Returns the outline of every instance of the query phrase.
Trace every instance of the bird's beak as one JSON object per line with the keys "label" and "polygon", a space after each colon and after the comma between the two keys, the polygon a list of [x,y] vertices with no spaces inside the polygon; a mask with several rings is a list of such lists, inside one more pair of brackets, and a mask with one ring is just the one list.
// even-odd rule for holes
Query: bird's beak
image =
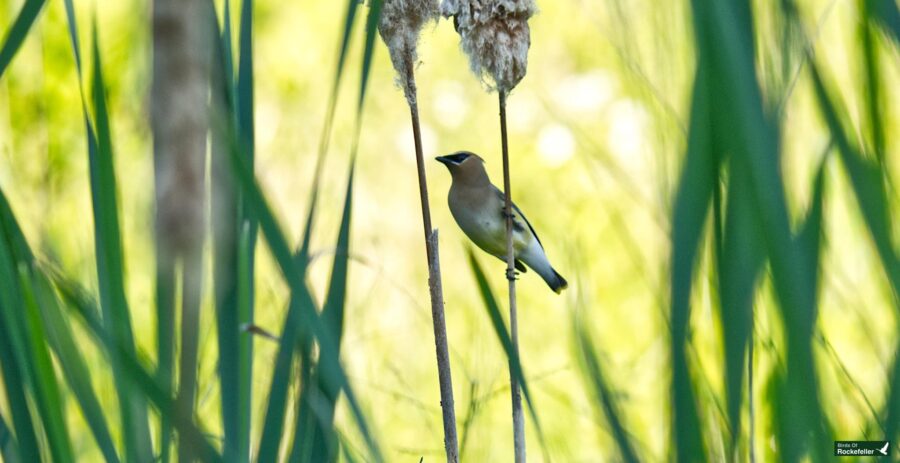
{"label": "bird's beak", "polygon": [[449,166],[454,163],[446,156],[439,156],[435,158],[435,160],[449,167]]}

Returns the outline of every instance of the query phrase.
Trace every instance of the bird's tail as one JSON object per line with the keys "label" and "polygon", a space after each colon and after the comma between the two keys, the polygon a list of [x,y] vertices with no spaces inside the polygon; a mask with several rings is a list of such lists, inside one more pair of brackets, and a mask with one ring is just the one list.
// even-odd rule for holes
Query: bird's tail
{"label": "bird's tail", "polygon": [[552,275],[543,276],[545,281],[555,293],[559,294],[568,287],[568,283],[556,270],[551,268]]}

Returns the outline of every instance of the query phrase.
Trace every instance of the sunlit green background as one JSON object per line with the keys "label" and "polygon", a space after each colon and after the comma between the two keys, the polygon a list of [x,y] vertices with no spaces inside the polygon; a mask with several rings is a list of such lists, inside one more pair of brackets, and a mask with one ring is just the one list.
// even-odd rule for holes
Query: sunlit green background
{"label": "sunlit green background", "polygon": [[[650,462],[668,460],[671,416],[668,317],[671,203],[685,148],[691,86],[696,62],[689,2],[640,0],[582,1],[539,1],[540,13],[533,18],[528,74],[508,99],[513,196],[537,230],[556,269],[569,280],[570,288],[558,297],[531,271],[518,284],[520,351],[554,461],[607,461],[617,453],[580,368],[572,334],[575,322],[588,327],[639,453]],[[408,111],[383,45],[379,42],[362,116],[352,226],[350,283],[342,357],[388,461],[443,460],[441,420],[419,203]],[[496,96],[471,74],[451,22],[444,20],[423,30],[417,79],[433,221],[438,229],[459,431],[465,461],[512,461],[508,362],[486,315],[465,255],[466,240],[445,207],[450,175],[432,157],[463,149],[481,154],[496,185],[502,183]],[[34,248],[91,288],[96,288],[89,182],[78,82],[68,40],[63,2],[50,2],[0,84],[0,181]],[[261,184],[294,243],[301,233],[343,26],[344,2],[291,2],[255,1],[256,171]],[[827,162],[825,247],[816,351],[821,377],[822,403],[839,439],[881,439],[872,413],[883,406],[899,321],[890,290],[839,163]],[[150,5],[145,0],[75,2],[83,25],[96,12],[109,93],[127,271],[127,292],[139,347],[148,359],[155,348],[152,158],[149,107],[151,76]],[[326,164],[312,244],[311,286],[322,300],[334,250],[354,131],[362,34],[355,33]],[[848,0],[799,2],[819,61],[848,109],[842,116],[854,131],[864,131],[857,2]],[[809,79],[797,60],[783,114],[783,167],[792,215],[799,218],[807,210],[813,174],[829,144],[829,133],[819,115]],[[707,246],[702,254],[691,322],[696,392],[711,454],[718,454],[724,417],[721,340]],[[758,293],[755,322],[757,423],[756,449],[765,461],[778,459],[771,429],[767,387],[772,367],[783,359],[781,327],[767,281]],[[198,416],[212,434],[220,434],[215,327],[210,299],[202,312]],[[284,319],[288,292],[264,245],[259,245],[256,324],[277,333]],[[764,89],[778,73],[780,46],[767,31],[776,15],[774,0],[756,0],[758,61]],[[261,423],[277,344],[257,337],[254,370],[254,437]],[[76,454],[86,462],[100,457],[74,400],[67,401],[67,413]],[[97,365],[92,378],[111,416],[116,414],[113,383],[101,353],[85,341],[84,354]],[[885,41],[880,49],[885,90],[900,88],[898,50]],[[886,132],[895,134],[900,126],[900,91],[882,92]],[[505,302],[504,263],[480,253],[498,298]],[[892,137],[885,152],[890,177],[900,178],[900,147]],[[9,24],[22,2],[1,0],[0,24]],[[532,421],[527,424],[530,458],[543,459]],[[359,442],[342,402],[338,426]]]}

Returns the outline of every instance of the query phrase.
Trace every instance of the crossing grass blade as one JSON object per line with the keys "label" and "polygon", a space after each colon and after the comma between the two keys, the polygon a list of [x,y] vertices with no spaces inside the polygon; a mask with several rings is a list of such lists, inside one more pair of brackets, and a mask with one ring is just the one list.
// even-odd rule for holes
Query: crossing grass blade
{"label": "crossing grass blade", "polygon": [[[295,328],[297,320],[292,319],[292,313],[311,310],[315,311],[315,306],[304,285],[300,294],[292,297],[280,342],[275,364],[287,369],[291,364],[295,346],[299,346],[300,360],[300,381],[302,390],[298,406],[293,447],[291,461],[303,461],[322,449],[335,448],[326,441],[334,441],[327,436],[330,432],[320,427],[309,406],[311,395],[331,389],[325,396],[334,395],[334,400],[325,400],[325,415],[331,414],[333,420],[333,404],[339,391],[327,386],[320,374],[313,378],[312,338],[304,335]],[[304,276],[307,263],[313,222],[317,206],[319,181],[333,121],[339,85],[343,76],[346,57],[358,2],[350,1],[347,7],[338,61],[313,179],[312,189],[303,237],[299,248],[293,257],[300,274]],[[285,411],[278,405],[284,402],[288,385],[287,378],[275,375],[272,382],[260,449],[261,461],[271,461],[275,457],[283,430]],[[360,80],[361,84],[357,110],[358,121],[362,110],[374,46],[377,19],[380,14],[380,2],[374,2],[370,4],[369,19],[366,26],[366,41]],[[353,144],[354,158],[359,135],[358,122]],[[326,367],[320,355],[318,371]],[[374,443],[365,431],[366,439]],[[333,278],[331,284],[339,284]],[[337,347],[339,355],[339,334]],[[325,451],[329,455],[335,452]]]}
{"label": "crossing grass blade", "polygon": [[24,41],[42,8],[46,1],[44,0],[26,0],[4,39],[2,48],[0,48],[0,78],[1,78]]}
{"label": "crossing grass blade", "polygon": [[594,391],[595,399],[593,403],[598,410],[598,414],[602,414],[609,425],[622,461],[629,463],[636,463],[640,461],[634,448],[628,433],[620,417],[620,409],[610,389],[602,371],[599,360],[585,328],[579,328],[579,323],[573,323],[578,346],[581,356],[582,366],[585,371],[584,377],[588,382],[587,389]]}
{"label": "crossing grass blade", "polygon": [[208,440],[205,433],[193,422],[192,417],[181,414],[176,406],[172,389],[161,385],[142,363],[137,358],[134,352],[107,331],[96,303],[84,288],[61,273],[52,269],[44,269],[47,277],[54,285],[66,307],[77,316],[95,343],[100,346],[111,363],[115,357],[120,364],[120,371],[132,379],[137,389],[136,393],[147,399],[161,415],[168,414],[170,421],[179,434],[181,445],[191,445],[193,452],[202,462],[219,462],[224,460]]}
{"label": "crossing grass blade", "polygon": [[[34,458],[29,461],[41,461],[41,454],[36,435],[44,428],[45,404],[41,397],[36,394],[39,386],[36,382],[33,360],[29,350],[28,332],[22,317],[24,310],[17,282],[16,267],[6,235],[4,232],[0,244],[0,328],[3,338],[0,342],[2,353],[4,379],[8,389],[7,393],[10,399],[21,399],[22,403],[9,402],[17,429],[23,438],[31,440],[23,450],[22,458]],[[33,422],[26,396],[29,391],[40,409]],[[23,428],[27,423],[28,429]]]}
{"label": "crossing grass blade", "polygon": [[[335,341],[331,336],[316,312],[308,291],[303,283],[303,275],[297,266],[283,233],[243,158],[232,152],[230,156],[233,170],[238,178],[242,191],[246,195],[251,212],[257,219],[278,266],[291,290],[292,298],[300,296],[304,300],[300,303],[291,304],[289,308],[289,321],[294,320],[298,330],[301,344],[306,339],[314,339],[318,342],[320,354],[319,368],[323,371],[323,380],[331,387],[341,388],[344,392],[357,426],[364,439],[373,459],[382,461],[381,453],[370,432],[361,408],[338,358]],[[297,312],[296,318],[291,318],[290,312]]]}
{"label": "crossing grass blade", "polygon": [[699,460],[704,453],[699,418],[687,362],[688,335],[690,315],[690,306],[694,269],[713,192],[718,180],[719,167],[712,147],[711,118],[707,85],[710,78],[706,64],[701,58],[696,73],[692,97],[690,121],[685,159],[675,198],[672,224],[671,279],[670,284],[671,324],[670,347],[672,367],[673,414],[672,419],[672,447],[677,461],[682,462]]}
{"label": "crossing grass blade", "polygon": [[[312,364],[308,345],[301,345],[301,392],[295,428],[294,447],[291,453],[291,461],[334,461],[338,455],[337,437],[333,428],[334,412],[340,390],[329,386],[323,381],[321,373],[323,366],[319,365],[314,378],[310,376]],[[356,110],[356,129],[352,144],[351,165],[332,275],[327,299],[322,312],[322,319],[336,341],[339,356],[343,325],[343,317],[347,280],[350,215],[352,207],[352,189],[354,166],[358,148],[362,114],[375,45],[377,26],[382,4],[381,0],[370,2],[366,23],[364,51],[360,74],[360,86]],[[333,89],[315,173],[309,220],[311,221],[316,205],[320,172],[327,147],[336,100],[338,86],[341,79],[355,13],[355,6],[352,1],[348,6],[344,31]],[[309,226],[300,249],[299,258],[305,261],[309,243]],[[312,401],[321,402],[314,408]]]}
{"label": "crossing grass blade", "polygon": [[[68,320],[63,314],[49,280],[40,269],[33,269],[25,275],[30,282],[30,287],[43,324],[44,324],[47,343],[59,361],[58,363],[78,403],[104,457],[109,462],[118,462],[118,456],[102,409],[90,381],[90,376],[85,362],[75,342]],[[12,211],[8,206],[4,197],[0,193],[0,222],[16,259],[20,267],[31,269],[35,262],[34,256]]]}
{"label": "crossing grass blade", "polygon": [[24,317],[25,333],[31,355],[34,396],[47,439],[48,445],[53,461],[62,462],[75,462],[63,412],[64,406],[53,362],[49,350],[43,321],[34,295],[29,266],[23,262],[16,262],[19,285],[21,289],[22,304],[21,309]]}
{"label": "crossing grass blade", "polygon": [[778,411],[787,420],[785,440],[780,443],[786,461],[797,461],[807,452],[814,461],[827,460],[828,426],[819,401],[816,368],[812,352],[812,338],[816,315],[816,289],[810,286],[808,275],[816,270],[808,267],[791,233],[785,190],[780,167],[780,135],[765,112],[756,74],[753,33],[749,2],[721,2],[695,0],[692,4],[695,25],[702,25],[695,31],[701,62],[706,56],[714,79],[712,84],[723,93],[716,98],[725,103],[716,106],[714,120],[721,121],[728,130],[722,132],[721,137],[729,137],[738,149],[731,155],[741,158],[747,167],[746,175],[751,179],[751,191],[760,217],[767,254],[771,263],[773,285],[787,336],[787,376],[784,407]]}
{"label": "crossing grass blade", "polygon": [[865,159],[845,131],[837,115],[837,109],[817,65],[811,58],[810,69],[813,80],[815,94],[823,117],[833,137],[845,170],[848,176],[861,213],[880,258],[888,280],[895,294],[900,294],[900,261],[891,241],[892,226],[888,196],[880,168],[874,161]]}
{"label": "crossing grass blade", "polygon": [[[106,100],[106,93],[96,27],[93,30],[93,63],[92,96],[95,118],[94,130],[88,122],[89,167],[93,209],[97,271],[104,327],[116,341],[129,355],[134,356],[134,344],[129,312],[124,289],[124,273],[121,238],[118,218],[117,185],[113,164],[113,151]],[[121,371],[118,352],[112,351],[112,363],[118,396],[127,461],[147,461],[152,455],[148,418],[145,402],[136,389],[133,379]],[[85,114],[85,119],[90,120],[89,115]]]}
{"label": "crossing grass blade", "polygon": [[12,355],[23,378],[25,387],[29,391],[37,412],[38,422],[46,437],[50,456],[56,461],[66,462],[73,461],[72,449],[62,412],[63,407],[55,370],[47,344],[43,323],[34,298],[30,280],[28,255],[18,251],[22,248],[13,244],[17,237],[12,231],[18,229],[15,218],[4,209],[0,222],[2,229],[0,236],[0,285],[0,311],[5,331],[10,340],[8,346],[12,348]]}
{"label": "crossing grass blade", "polygon": [[[333,427],[335,410],[340,390],[322,380],[321,366],[316,371],[312,384],[304,385],[300,400],[313,400],[318,394],[309,395],[315,387],[321,394],[317,406],[308,405],[299,409],[306,412],[298,414],[291,460],[319,462],[336,461],[339,451],[337,436]],[[321,319],[337,345],[338,357],[340,353],[340,345],[343,335],[349,261],[349,248],[355,157],[351,162],[340,227],[336,243],[336,251],[327,294],[321,315]],[[314,430],[311,442],[305,442],[301,437],[308,425],[314,423]],[[310,449],[310,459],[302,458],[302,454],[306,449]]]}
{"label": "crossing grass blade", "polygon": [[33,284],[42,316],[46,323],[47,340],[56,357],[68,384],[78,403],[102,454],[107,462],[114,463],[120,461],[108,427],[107,420],[90,380],[91,375],[75,341],[68,320],[63,313],[50,283],[42,273],[36,272],[33,279]]}
{"label": "crossing grass blade", "polygon": [[[895,309],[900,313],[897,298],[900,293],[900,259],[891,241],[892,233],[889,202],[883,176],[878,166],[874,161],[865,159],[845,131],[837,115],[837,107],[816,64],[811,57],[810,71],[812,76],[815,94],[823,117],[833,137],[845,171],[848,176],[862,216],[875,246],[894,296]],[[900,433],[900,342],[894,352],[894,359],[889,373],[890,383],[883,416],[887,439],[892,439]]]}
{"label": "crossing grass blade", "polygon": [[470,266],[475,277],[482,300],[490,318],[496,335],[507,357],[511,373],[520,385],[530,414],[535,426],[544,455],[545,460],[549,460],[549,455],[545,440],[543,431],[523,369],[519,356],[512,344],[511,337],[485,274],[471,248],[467,248],[467,252]]}
{"label": "crossing grass blade", "polygon": [[765,261],[765,249],[758,217],[755,210],[749,179],[741,173],[747,169],[739,156],[731,159],[728,189],[723,247],[719,268],[719,274],[722,333],[725,353],[725,378],[728,419],[731,431],[728,455],[733,455],[734,448],[741,433],[741,409],[748,344],[751,340],[755,289]]}

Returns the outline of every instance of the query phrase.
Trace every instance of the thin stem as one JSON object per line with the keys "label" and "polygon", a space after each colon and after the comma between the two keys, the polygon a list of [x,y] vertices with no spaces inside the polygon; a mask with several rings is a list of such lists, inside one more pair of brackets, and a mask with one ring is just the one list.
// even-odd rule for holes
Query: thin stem
{"label": "thin stem", "polygon": [[755,427],[755,408],[753,387],[754,355],[754,323],[752,309],[751,310],[751,330],[748,349],[748,388],[749,410],[749,437],[748,441],[749,453],[749,463],[756,463],[756,458],[754,445]]}
{"label": "thin stem", "polygon": [[433,230],[430,213],[418,110],[416,99],[416,89],[412,59],[407,59],[407,90],[412,97],[408,99],[410,109],[416,156],[419,189],[422,212],[429,278],[429,284],[439,380],[444,433],[444,443],[448,463],[458,463],[459,459],[458,443],[449,352],[446,329],[438,247],[438,230]]}
{"label": "thin stem", "polygon": [[[506,92],[502,89],[499,93],[499,110],[501,129],[502,158],[503,166],[506,226],[506,240],[507,248],[506,257],[507,267],[506,274],[508,282],[511,339],[515,357],[519,358],[517,319],[517,308],[515,284],[516,276],[512,234],[513,230],[513,210],[511,198],[511,186],[509,168],[509,157],[506,114]],[[512,408],[515,459],[515,463],[524,463],[526,459],[524,425],[524,418],[521,401],[520,386],[514,374],[512,365],[510,365],[510,373]]]}

